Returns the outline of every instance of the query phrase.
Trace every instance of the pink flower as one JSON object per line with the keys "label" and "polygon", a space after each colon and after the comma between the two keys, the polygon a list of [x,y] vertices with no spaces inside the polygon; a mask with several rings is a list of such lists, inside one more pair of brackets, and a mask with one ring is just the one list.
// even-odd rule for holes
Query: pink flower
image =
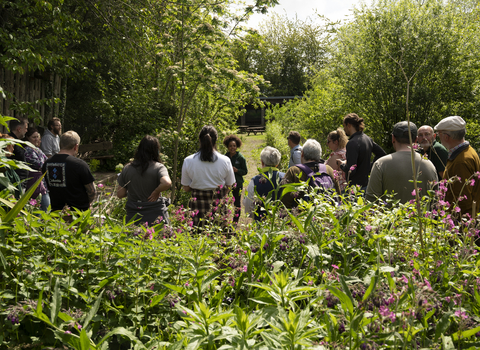
{"label": "pink flower", "polygon": [[415,188],[411,193],[412,196],[415,196],[416,194]]}
{"label": "pink flower", "polygon": [[366,231],[371,231],[372,230],[372,226],[370,225],[366,225],[365,228]]}
{"label": "pink flower", "polygon": [[458,310],[455,312],[455,316],[460,317],[458,318],[468,319],[468,317],[466,313],[460,310]]}
{"label": "pink flower", "polygon": [[105,186],[102,184],[98,184],[97,187],[101,189],[102,188]]}
{"label": "pink flower", "polygon": [[460,207],[456,206],[458,207],[455,207],[454,211],[458,213],[462,211],[461,210]]}
{"label": "pink flower", "polygon": [[351,170],[351,172],[355,170],[357,166],[357,164],[355,164],[351,166],[349,170],[350,172]]}
{"label": "pink flower", "polygon": [[414,257],[418,257],[419,255],[416,251],[413,253]]}
{"label": "pink flower", "polygon": [[68,330],[64,332],[66,333],[64,334],[72,334],[72,332]]}
{"label": "pink flower", "polygon": [[37,205],[37,201],[35,199],[31,199],[29,202],[30,205],[35,206]]}
{"label": "pink flower", "polygon": [[248,268],[248,267],[246,264],[243,268],[243,272],[247,272]]}
{"label": "pink flower", "polygon": [[472,179],[470,181],[470,186],[474,186],[475,185],[475,181],[476,180]]}
{"label": "pink flower", "polygon": [[336,265],[332,264],[332,266],[334,269],[338,269],[340,268]]}

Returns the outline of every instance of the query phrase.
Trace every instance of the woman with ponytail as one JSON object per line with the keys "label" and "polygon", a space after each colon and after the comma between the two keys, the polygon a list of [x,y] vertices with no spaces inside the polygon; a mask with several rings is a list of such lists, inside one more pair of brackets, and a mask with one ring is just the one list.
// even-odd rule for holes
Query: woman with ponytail
{"label": "woman with ponytail", "polygon": [[198,227],[201,219],[217,211],[216,208],[221,200],[226,197],[230,187],[235,183],[235,178],[231,162],[229,158],[217,152],[216,147],[218,136],[216,129],[212,126],[208,125],[203,127],[199,134],[200,150],[196,153],[185,158],[182,169],[182,174],[181,183],[185,191],[193,193],[189,203],[189,208],[196,213],[193,218],[194,225]]}

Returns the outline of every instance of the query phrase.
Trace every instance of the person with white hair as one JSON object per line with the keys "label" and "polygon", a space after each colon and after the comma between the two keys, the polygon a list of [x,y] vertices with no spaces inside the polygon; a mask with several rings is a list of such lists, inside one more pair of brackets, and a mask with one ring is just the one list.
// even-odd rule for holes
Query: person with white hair
{"label": "person with white hair", "polygon": [[265,211],[262,205],[255,202],[255,195],[261,196],[266,198],[271,191],[272,193],[272,200],[276,200],[280,197],[276,190],[279,184],[285,175],[285,173],[281,172],[277,168],[281,160],[281,154],[278,149],[268,146],[262,150],[260,157],[262,167],[259,174],[252,178],[246,190],[246,194],[243,201],[245,212],[258,221],[262,220],[265,215]]}
{"label": "person with white hair", "polygon": [[[477,178],[473,183],[469,179],[475,174],[480,177],[480,160],[478,154],[469,144],[465,139],[466,129],[466,122],[459,116],[451,116],[441,120],[435,127],[442,145],[446,147],[449,152],[447,162],[443,176],[444,180],[456,176],[460,179],[448,183],[448,189],[444,200],[450,203],[450,209],[457,201],[462,214],[469,214],[475,217],[478,212],[478,207],[480,204],[480,182]],[[459,199],[464,196],[462,200]],[[470,181],[470,183],[465,182]]]}
{"label": "person with white hair", "polygon": [[[323,177],[327,176],[326,180],[331,184],[329,185],[325,184],[322,186],[326,189],[332,188],[329,186],[333,186],[339,194],[340,190],[338,182],[335,178],[333,170],[330,166],[325,164],[325,161],[321,158],[322,150],[320,143],[313,139],[308,139],[305,143],[302,150],[301,159],[302,164],[298,164],[288,169],[282,184],[296,184],[301,182],[305,182],[312,177],[317,177],[313,174],[319,174],[320,179]],[[303,191],[298,193],[292,192],[285,193],[282,198],[282,201],[287,208],[295,207],[300,199],[304,198],[305,194]],[[300,178],[298,176],[302,174]]]}

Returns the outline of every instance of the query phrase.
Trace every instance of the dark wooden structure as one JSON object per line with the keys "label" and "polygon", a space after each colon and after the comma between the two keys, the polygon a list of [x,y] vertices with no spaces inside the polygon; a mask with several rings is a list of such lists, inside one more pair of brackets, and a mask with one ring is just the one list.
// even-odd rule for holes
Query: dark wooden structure
{"label": "dark wooden structure", "polygon": [[[241,130],[240,126],[251,127],[255,126],[258,127],[260,126],[265,127],[265,108],[256,108],[252,105],[248,105],[246,108],[246,112],[238,119],[237,124]],[[284,104],[287,102],[296,98],[302,98],[302,96],[273,96],[271,97],[261,97],[259,98],[261,101],[270,103],[271,105]]]}
{"label": "dark wooden structure", "polygon": [[[60,112],[60,104],[54,101],[61,98],[62,82],[62,77],[57,74],[34,71],[34,72],[26,70],[22,73],[10,71],[0,66],[0,113],[4,116],[17,117],[27,117],[31,120],[32,115],[28,115],[12,108],[14,104],[25,102],[29,103],[37,110],[42,121],[40,126],[44,126],[48,120],[54,117],[58,117]],[[49,108],[47,102],[51,102]]]}

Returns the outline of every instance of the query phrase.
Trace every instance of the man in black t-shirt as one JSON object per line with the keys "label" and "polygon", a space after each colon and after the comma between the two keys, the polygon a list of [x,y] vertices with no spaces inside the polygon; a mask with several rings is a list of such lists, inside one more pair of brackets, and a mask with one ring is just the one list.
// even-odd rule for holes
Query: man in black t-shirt
{"label": "man in black t-shirt", "polygon": [[78,151],[80,140],[79,135],[73,131],[69,131],[60,136],[60,152],[48,159],[43,166],[42,171],[46,173],[47,185],[50,192],[51,206],[52,211],[61,210],[66,206],[83,210],[88,210],[96,195],[96,191],[94,183],[94,179],[86,162],[75,157]]}

